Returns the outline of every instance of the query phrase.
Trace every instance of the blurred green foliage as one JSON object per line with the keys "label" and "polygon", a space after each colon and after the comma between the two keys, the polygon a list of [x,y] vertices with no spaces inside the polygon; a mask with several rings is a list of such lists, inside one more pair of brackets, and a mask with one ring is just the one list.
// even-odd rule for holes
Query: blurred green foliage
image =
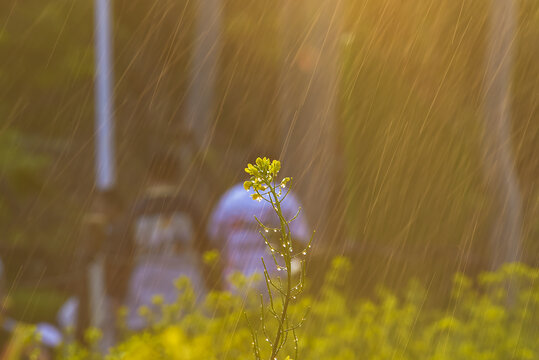
{"label": "blurred green foliage", "polygon": [[56,310],[67,300],[66,296],[54,289],[42,289],[37,287],[17,287],[9,294],[8,307],[10,315],[19,320],[30,323],[48,322],[52,324],[56,323],[57,317]]}
{"label": "blurred green foliage", "polygon": [[0,133],[0,224],[4,230],[4,236],[3,241],[8,242],[15,242],[21,239],[25,227],[22,222],[21,215],[23,211],[23,207],[28,204],[28,198],[38,192],[41,187],[40,173],[47,164],[47,158],[41,154],[28,152],[24,145],[23,140],[20,134],[14,131],[8,129]]}

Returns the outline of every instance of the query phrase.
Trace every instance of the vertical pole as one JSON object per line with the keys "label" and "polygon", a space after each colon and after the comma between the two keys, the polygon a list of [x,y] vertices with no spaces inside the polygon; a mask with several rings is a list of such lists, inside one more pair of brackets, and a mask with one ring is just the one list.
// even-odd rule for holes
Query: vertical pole
{"label": "vertical pole", "polygon": [[111,0],[95,0],[95,61],[96,69],[95,100],[96,154],[96,187],[100,191],[111,189],[115,185],[114,154],[113,143],[114,131],[112,113],[113,102],[111,81],[113,74],[111,63],[111,56],[110,5]]}
{"label": "vertical pole", "polygon": [[[98,193],[111,189],[115,186],[114,149],[113,145],[114,135],[112,85],[113,72],[111,62],[112,53],[111,34],[111,0],[95,0],[95,12],[94,16],[95,26],[95,64],[96,68],[95,93],[95,116],[96,155],[95,159],[96,177],[96,186]],[[104,260],[102,255],[98,255],[88,268],[88,289],[90,296],[90,309],[82,309],[82,311],[90,311],[91,325],[106,331],[104,322],[109,312],[104,283]],[[100,346],[105,347],[109,345],[110,337],[104,337],[104,341]]]}
{"label": "vertical pole", "polygon": [[484,158],[487,181],[491,187],[496,198],[496,215],[493,221],[490,249],[492,254],[491,266],[495,269],[504,263],[518,261],[521,249],[521,197],[511,144],[511,77],[515,39],[516,5],[514,0],[491,0],[490,23],[490,31],[487,42],[487,57],[485,81],[485,117]]}

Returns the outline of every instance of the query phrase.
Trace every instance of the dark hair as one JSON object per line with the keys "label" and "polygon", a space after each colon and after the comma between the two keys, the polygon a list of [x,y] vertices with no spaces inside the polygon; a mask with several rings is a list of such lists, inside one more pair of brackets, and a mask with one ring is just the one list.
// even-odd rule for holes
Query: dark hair
{"label": "dark hair", "polygon": [[167,181],[175,181],[179,176],[180,168],[179,160],[172,152],[168,151],[166,152],[160,152],[155,154],[152,159],[148,171],[150,180]]}
{"label": "dark hair", "polygon": [[122,198],[116,188],[100,190],[96,195],[96,202],[94,202],[94,211],[98,213],[104,212],[107,216],[116,216],[121,213],[125,210],[125,204]]}
{"label": "dark hair", "polygon": [[123,200],[116,189],[114,187],[113,189],[109,189],[101,191],[99,195],[103,201],[106,205],[116,209],[121,209],[125,206]]}

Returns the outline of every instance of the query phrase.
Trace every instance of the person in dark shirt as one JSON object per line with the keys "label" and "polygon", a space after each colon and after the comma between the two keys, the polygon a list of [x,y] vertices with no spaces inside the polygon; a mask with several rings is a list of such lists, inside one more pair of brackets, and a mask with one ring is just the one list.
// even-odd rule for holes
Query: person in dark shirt
{"label": "person in dark shirt", "polygon": [[[129,229],[125,220],[125,211],[123,202],[115,189],[110,189],[97,193],[90,211],[83,217],[82,229],[73,259],[74,268],[80,269],[77,280],[73,289],[74,293],[72,297],[68,299],[60,309],[58,315],[58,322],[66,337],[67,342],[75,340],[82,344],[86,344],[85,333],[91,325],[101,328],[104,333],[105,343],[112,344],[114,340],[105,337],[114,337],[114,314],[112,310],[121,304],[121,299],[127,288],[126,281],[131,265],[130,252],[128,247],[131,242]],[[91,293],[90,268],[104,257],[105,261],[105,285],[113,297],[102,299],[95,298],[104,294]],[[100,319],[96,319],[96,312],[100,313]],[[94,286],[97,279],[93,278]]]}
{"label": "person in dark shirt", "polygon": [[[106,265],[108,294],[128,307],[127,326],[130,330],[143,330],[148,324],[138,311],[143,305],[158,313],[159,309],[155,309],[154,296],[161,296],[164,304],[174,303],[178,297],[178,291],[174,285],[174,281],[183,276],[189,277],[197,299],[203,298],[207,291],[207,281],[202,260],[202,254],[207,248],[201,215],[192,201],[187,197],[181,195],[176,185],[179,169],[177,159],[171,154],[157,154],[151,163],[146,190],[130,212],[127,221],[116,226],[117,235],[111,234],[111,239],[119,238],[123,241],[109,241]],[[120,288],[118,284],[127,284]]]}

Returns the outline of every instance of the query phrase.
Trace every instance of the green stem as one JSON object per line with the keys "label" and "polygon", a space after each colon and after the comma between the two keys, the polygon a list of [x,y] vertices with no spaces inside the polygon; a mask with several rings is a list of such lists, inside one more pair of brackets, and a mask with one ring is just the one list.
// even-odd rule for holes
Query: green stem
{"label": "green stem", "polygon": [[287,315],[287,311],[291,296],[291,285],[292,281],[291,274],[291,261],[289,249],[291,242],[289,238],[289,229],[287,221],[284,218],[277,195],[274,188],[266,182],[276,202],[272,202],[279,217],[281,226],[281,237],[283,242],[281,245],[285,244],[286,246],[283,252],[287,273],[287,289],[284,301],[283,308],[278,328],[275,339],[272,345],[272,352],[269,360],[274,360],[280,348],[280,343]]}

